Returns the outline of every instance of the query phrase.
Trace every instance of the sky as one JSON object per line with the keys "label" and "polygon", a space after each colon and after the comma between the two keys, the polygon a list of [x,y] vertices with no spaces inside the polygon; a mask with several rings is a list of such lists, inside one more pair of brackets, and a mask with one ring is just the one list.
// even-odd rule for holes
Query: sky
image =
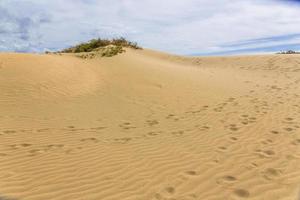
{"label": "sky", "polygon": [[95,38],[103,38],[124,37],[139,44],[140,46],[176,54],[189,55],[220,55],[266,53],[284,50],[300,50],[300,0],[0,0],[0,51],[33,52],[56,51]]}

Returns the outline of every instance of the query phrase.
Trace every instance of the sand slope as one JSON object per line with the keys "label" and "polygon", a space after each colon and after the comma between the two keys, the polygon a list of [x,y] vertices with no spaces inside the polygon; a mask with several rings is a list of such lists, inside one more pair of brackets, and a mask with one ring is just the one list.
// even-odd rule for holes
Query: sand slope
{"label": "sand slope", "polygon": [[274,200],[298,200],[300,192],[300,56],[290,55],[190,58],[175,56],[149,50],[127,50],[126,53],[110,58],[84,60],[67,55],[0,54],[0,197],[24,200],[75,200],[233,200],[237,199]]}

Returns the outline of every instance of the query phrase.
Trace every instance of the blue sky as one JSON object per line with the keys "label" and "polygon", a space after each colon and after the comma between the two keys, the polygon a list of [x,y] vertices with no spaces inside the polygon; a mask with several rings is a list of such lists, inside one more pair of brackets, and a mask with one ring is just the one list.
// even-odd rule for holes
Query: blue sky
{"label": "blue sky", "polygon": [[295,50],[300,50],[300,0],[0,0],[0,51],[35,52],[42,52],[48,50],[57,50],[97,37],[107,38],[123,36],[130,40],[138,42],[143,47],[179,54],[190,55],[218,55],[264,53],[290,49]]}

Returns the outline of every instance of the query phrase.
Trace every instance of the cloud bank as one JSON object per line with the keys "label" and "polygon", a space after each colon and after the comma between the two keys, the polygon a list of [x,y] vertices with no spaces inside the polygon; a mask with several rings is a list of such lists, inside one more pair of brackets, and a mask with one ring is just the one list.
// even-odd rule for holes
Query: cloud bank
{"label": "cloud bank", "polygon": [[57,50],[97,37],[108,38],[122,36],[139,43],[141,46],[179,54],[196,55],[267,52],[290,49],[300,49],[300,2],[296,0],[217,0],[213,1],[201,0],[105,0],[0,0],[0,51],[41,52],[47,50]]}

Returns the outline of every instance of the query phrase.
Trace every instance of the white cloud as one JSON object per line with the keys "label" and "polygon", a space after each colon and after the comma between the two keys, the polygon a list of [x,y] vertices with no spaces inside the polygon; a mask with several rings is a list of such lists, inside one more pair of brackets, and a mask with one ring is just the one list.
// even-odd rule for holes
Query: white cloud
{"label": "white cloud", "polygon": [[[202,0],[103,0],[1,0],[0,5],[0,27],[0,37],[5,39],[0,44],[0,50],[21,50],[38,51],[46,48],[57,49],[96,37],[109,37],[124,36],[146,47],[182,54],[187,54],[220,51],[232,51],[234,47],[227,47],[222,44],[234,43],[255,38],[269,37],[288,34],[300,33],[300,18],[299,5],[277,0],[216,0],[212,1]],[[289,43],[297,43],[300,39],[291,39]],[[264,44],[257,44],[259,48]],[[276,44],[281,43],[276,40]],[[252,44],[251,48],[256,46]]]}

